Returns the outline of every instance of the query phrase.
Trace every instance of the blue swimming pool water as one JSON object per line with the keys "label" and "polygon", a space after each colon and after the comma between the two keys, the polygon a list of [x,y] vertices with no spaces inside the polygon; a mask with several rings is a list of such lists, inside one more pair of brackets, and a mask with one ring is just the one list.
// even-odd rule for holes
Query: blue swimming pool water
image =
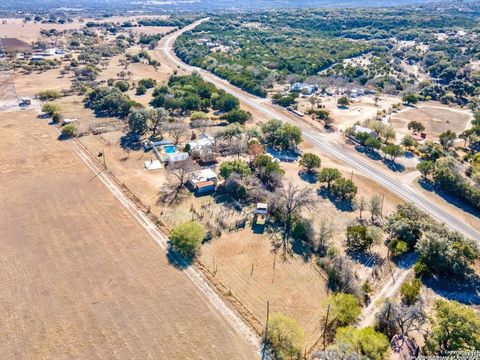
{"label": "blue swimming pool water", "polygon": [[177,152],[176,146],[174,145],[165,145],[164,144],[163,149],[166,154],[172,154]]}

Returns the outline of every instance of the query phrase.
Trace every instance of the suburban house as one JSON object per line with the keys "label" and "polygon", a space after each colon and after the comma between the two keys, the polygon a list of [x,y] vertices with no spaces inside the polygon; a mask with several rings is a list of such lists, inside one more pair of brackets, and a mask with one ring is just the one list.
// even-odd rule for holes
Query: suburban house
{"label": "suburban house", "polygon": [[208,168],[197,171],[193,172],[189,175],[188,184],[194,192],[198,194],[202,194],[214,191],[218,182],[218,178],[214,171]]}
{"label": "suburban house", "polygon": [[318,88],[314,85],[312,85],[305,83],[293,83],[295,84],[291,85],[290,91],[293,92],[301,92],[307,95],[308,95],[314,94],[317,89]]}
{"label": "suburban house", "polygon": [[209,148],[214,145],[214,139],[210,136],[205,134],[201,134],[198,140],[192,141],[188,143],[189,147],[190,147],[190,151],[201,151],[202,149]]}
{"label": "suburban house", "polygon": [[378,138],[379,136],[377,132],[376,131],[369,128],[358,125],[356,125],[352,128],[352,132],[355,134],[360,133],[365,133],[371,136],[371,137]]}

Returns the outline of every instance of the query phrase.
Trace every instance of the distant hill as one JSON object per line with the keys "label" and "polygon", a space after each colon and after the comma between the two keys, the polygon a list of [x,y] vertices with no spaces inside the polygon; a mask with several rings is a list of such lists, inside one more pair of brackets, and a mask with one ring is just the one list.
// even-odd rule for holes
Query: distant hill
{"label": "distant hill", "polygon": [[258,10],[288,8],[310,8],[369,7],[409,6],[442,3],[449,4],[457,4],[477,2],[479,0],[64,0],[60,2],[48,0],[16,0],[3,4],[0,13],[24,10],[30,11],[39,10],[60,10],[74,13],[91,10],[106,13],[117,13],[127,11],[151,13],[151,12],[172,11],[192,12],[199,11],[210,11],[215,12],[229,10]]}

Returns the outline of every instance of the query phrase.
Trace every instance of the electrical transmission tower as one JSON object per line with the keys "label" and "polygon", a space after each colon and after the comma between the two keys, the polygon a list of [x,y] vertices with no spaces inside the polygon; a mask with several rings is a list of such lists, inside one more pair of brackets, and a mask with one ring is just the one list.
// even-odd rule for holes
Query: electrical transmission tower
{"label": "electrical transmission tower", "polygon": [[0,37],[0,110],[1,110],[18,105],[19,100],[16,91],[11,70],[8,61],[6,54],[4,50],[2,39]]}

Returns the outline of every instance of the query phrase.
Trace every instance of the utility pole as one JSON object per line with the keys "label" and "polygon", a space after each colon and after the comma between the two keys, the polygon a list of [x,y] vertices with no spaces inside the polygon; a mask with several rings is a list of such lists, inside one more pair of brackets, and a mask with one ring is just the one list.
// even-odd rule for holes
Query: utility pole
{"label": "utility pole", "polygon": [[267,340],[267,336],[269,320],[269,300],[267,300],[267,304],[266,321],[265,327],[264,342],[262,354],[262,360],[264,360],[266,355]]}
{"label": "utility pole", "polygon": [[326,332],[328,321],[330,309],[330,304],[328,304],[327,307],[327,312],[324,326],[323,333],[323,344],[324,350],[326,347]]}

